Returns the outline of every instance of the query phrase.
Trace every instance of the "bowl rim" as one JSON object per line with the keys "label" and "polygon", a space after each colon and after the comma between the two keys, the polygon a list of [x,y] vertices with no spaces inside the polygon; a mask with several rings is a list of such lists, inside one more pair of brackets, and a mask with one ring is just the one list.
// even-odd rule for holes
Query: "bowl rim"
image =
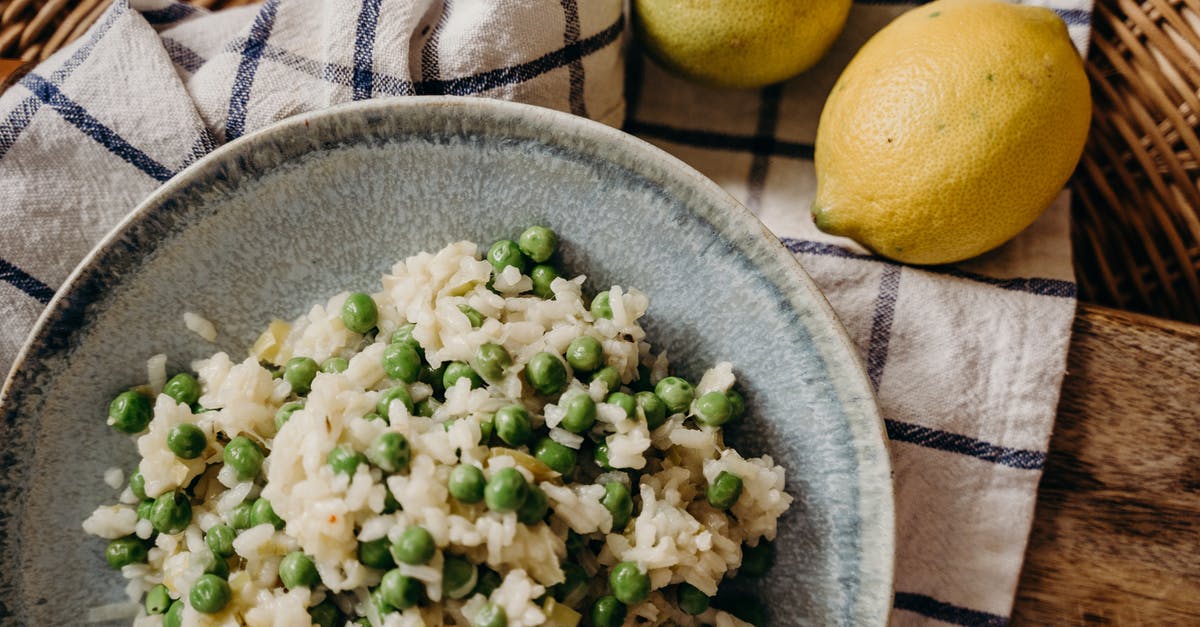
{"label": "bowl rim", "polygon": [[[206,179],[263,140],[292,134],[318,120],[325,122],[345,115],[420,115],[422,109],[447,109],[465,114],[513,118],[544,126],[547,137],[561,131],[595,140],[598,159],[608,160],[601,150],[619,150],[634,163],[659,168],[659,172],[707,197],[712,204],[729,208],[731,225],[761,244],[785,276],[784,284],[775,282],[794,309],[804,302],[832,333],[811,339],[822,357],[850,427],[856,457],[861,541],[860,584],[869,578],[862,576],[874,571],[873,588],[860,587],[852,614],[856,624],[883,625],[888,622],[893,598],[895,554],[895,499],[888,439],[876,398],[858,353],[828,301],[796,258],[762,222],[723,188],[675,156],[639,138],[587,118],[539,106],[487,98],[451,96],[403,96],[353,102],[291,116],[221,146],[196,161],[156,189],[106,233],[71,272],[38,317],[0,387],[0,442],[9,442],[9,424],[29,395],[16,389],[18,381],[31,380],[50,355],[72,350],[68,343],[49,343],[51,332],[67,325],[72,335],[82,327],[68,318],[79,307],[74,291],[101,275],[103,262],[112,255],[126,255],[135,262],[144,261],[155,249],[132,249],[122,244],[123,238],[167,206],[167,201],[199,180]],[[712,225],[729,237],[728,228]],[[751,264],[766,273],[761,262]]]}

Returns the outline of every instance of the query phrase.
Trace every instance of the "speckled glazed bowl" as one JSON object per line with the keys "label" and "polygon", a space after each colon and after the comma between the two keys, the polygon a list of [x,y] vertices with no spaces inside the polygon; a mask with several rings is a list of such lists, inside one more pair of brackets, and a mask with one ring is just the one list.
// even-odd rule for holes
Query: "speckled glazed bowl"
{"label": "speckled glazed bowl", "polygon": [[[147,357],[165,351],[173,370],[220,349],[241,356],[271,317],[292,318],[344,288],[376,288],[379,275],[404,256],[464,238],[485,244],[538,222],[560,233],[565,267],[601,285],[637,286],[651,297],[646,327],[654,346],[667,349],[674,366],[691,378],[718,359],[733,361],[751,410],[730,441],[754,454],[769,453],[786,467],[788,490],[796,499],[782,522],[773,574],[756,586],[776,625],[883,625],[890,605],[893,564],[893,492],[882,427],[863,369],[826,302],[795,260],[763,226],[716,185],[669,155],[614,129],[550,110],[480,99],[408,98],[366,102],[296,117],[236,141],[197,163],[156,191],[86,259],[51,303],[6,383],[0,413],[0,622],[7,624],[79,625],[89,607],[122,600],[122,579],[102,562],[103,541],[83,535],[80,523],[95,507],[116,497],[101,476],[112,465],[131,470],[137,458],[131,441],[104,425],[108,400],[119,390],[145,381]],[[214,347],[184,329],[180,315],[190,309],[216,322],[220,335]]]}

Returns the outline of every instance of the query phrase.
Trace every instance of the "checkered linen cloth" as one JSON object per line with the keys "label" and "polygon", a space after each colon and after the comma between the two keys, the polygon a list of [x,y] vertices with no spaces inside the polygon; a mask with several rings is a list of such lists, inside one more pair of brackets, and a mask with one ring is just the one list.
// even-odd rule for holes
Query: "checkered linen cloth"
{"label": "checkered linen cloth", "polygon": [[[912,4],[883,0],[858,1],[842,38],[822,65],[799,79],[758,91],[728,92],[696,87],[666,74],[635,52],[625,64],[626,25],[620,0],[288,0],[212,13],[163,0],[117,0],[83,38],[43,63],[0,97],[0,313],[0,373],[8,368],[35,318],[78,261],[124,214],[164,181],[220,144],[285,117],[352,100],[392,95],[449,94],[504,98],[565,110],[629,130],[675,154],[724,186],[779,235],[821,286],[859,347],[886,419],[896,478],[898,545],[893,624],[1003,625],[1011,608],[1064,369],[1075,299],[1065,195],[1029,230],[996,252],[953,267],[917,269],[873,257],[852,243],[816,232],[806,212],[814,187],[811,147],[822,102],[841,68],[869,36]],[[1088,40],[1091,0],[1041,0],[1061,14],[1081,50]]]}

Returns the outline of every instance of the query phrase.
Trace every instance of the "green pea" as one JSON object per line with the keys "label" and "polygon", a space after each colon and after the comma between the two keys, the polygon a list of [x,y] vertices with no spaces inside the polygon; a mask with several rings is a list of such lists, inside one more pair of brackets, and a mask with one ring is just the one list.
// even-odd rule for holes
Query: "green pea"
{"label": "green pea", "polygon": [[399,569],[394,569],[389,571],[384,575],[379,587],[382,600],[391,606],[401,610],[407,609],[417,605],[424,591],[423,585],[419,580],[403,575]]}
{"label": "green pea", "polygon": [[501,584],[502,580],[498,573],[485,566],[480,565],[476,585],[471,595],[478,594],[488,598]]}
{"label": "green pea", "polygon": [[207,614],[214,614],[220,612],[229,602],[231,598],[231,590],[228,583],[224,579],[212,574],[203,574],[193,584],[189,594],[189,600],[192,607],[199,612]]}
{"label": "green pea", "polygon": [[471,306],[464,304],[459,304],[457,307],[467,318],[472,328],[478,328],[482,326],[484,319],[483,314]]}
{"label": "green pea", "polygon": [[360,463],[364,463],[368,460],[362,454],[347,447],[339,446],[331,450],[327,457],[328,464],[333,468],[334,472],[353,476]]}
{"label": "green pea", "polygon": [[606,440],[596,443],[594,451],[594,460],[597,466],[605,470],[613,470],[614,468],[610,465],[609,456],[609,448]]}
{"label": "green pea", "polygon": [[152,408],[150,400],[139,392],[131,390],[118,395],[110,402],[108,414],[108,423],[118,431],[129,434],[136,434],[145,430],[152,418]]}
{"label": "green pea", "polygon": [[147,562],[147,548],[145,543],[137,537],[131,536],[112,540],[105,547],[105,559],[110,568],[119,569],[130,564]]}
{"label": "green pea", "polygon": [[572,606],[576,605],[579,599],[585,594],[590,582],[590,575],[580,566],[572,562],[566,562],[561,565],[564,573],[564,581],[551,587],[552,596],[558,601]]}
{"label": "green pea", "polygon": [[253,526],[252,503],[244,502],[234,507],[228,516],[228,521],[231,527],[235,530],[242,530],[247,529]]}
{"label": "green pea", "polygon": [[345,623],[345,616],[337,606],[328,597],[318,605],[308,608],[308,614],[313,625],[319,627],[344,627]]}
{"label": "green pea", "polygon": [[157,584],[148,591],[145,599],[144,606],[147,614],[154,615],[162,614],[166,613],[172,602],[167,589],[163,584]]}
{"label": "green pea", "polygon": [[648,597],[650,590],[650,580],[647,574],[643,572],[635,562],[622,562],[613,567],[610,573],[609,582],[614,596],[620,601],[628,605],[639,603]]}
{"label": "green pea", "polygon": [[655,394],[661,399],[672,414],[687,412],[694,397],[694,387],[684,379],[672,376],[660,380],[655,388]]}
{"label": "green pea", "polygon": [[393,333],[390,339],[390,343],[410,343],[423,357],[424,354],[419,342],[413,336],[416,325],[411,323],[398,327]]}
{"label": "green pea", "polygon": [[613,367],[609,366],[605,366],[593,374],[590,381],[601,381],[605,386],[606,391],[617,391],[621,383],[620,373]]}
{"label": "green pea", "polygon": [[434,555],[436,551],[435,541],[430,533],[421,526],[411,526],[404,531],[396,542],[392,544],[391,549],[392,556],[397,562],[412,565],[419,565],[427,563]]}
{"label": "green pea", "polygon": [[527,260],[516,242],[509,240],[499,240],[491,245],[487,253],[487,260],[492,266],[496,274],[500,273],[506,268],[510,266],[516,267],[522,274],[526,271]]}
{"label": "green pea", "polygon": [[239,435],[233,438],[225,448],[223,452],[223,459],[225,464],[233,468],[238,479],[244,481],[252,479],[258,475],[262,467],[264,459],[263,453],[255,442],[244,436]]}
{"label": "green pea", "polygon": [[531,416],[521,405],[512,405],[499,409],[494,416],[495,434],[510,446],[515,447],[527,444],[531,439],[533,434]]}
{"label": "green pea", "polygon": [[415,411],[417,416],[426,417],[432,417],[438,408],[442,407],[442,403],[433,397],[429,397],[415,404]]}
{"label": "green pea", "polygon": [[549,259],[554,253],[558,243],[557,237],[554,231],[543,226],[535,225],[526,229],[518,238],[518,246],[523,253],[536,263],[542,263]]}
{"label": "green pea", "polygon": [[129,487],[134,496],[140,500],[144,500],[148,497],[145,492],[145,481],[143,476],[140,471],[140,468],[135,468],[129,479]]}
{"label": "green pea", "polygon": [[481,431],[481,435],[480,444],[486,444],[490,439],[494,431],[494,414],[488,414],[485,418],[478,423]]}
{"label": "green pea", "polygon": [[494,381],[502,378],[505,372],[513,364],[511,356],[502,346],[494,343],[485,343],[476,350],[474,366],[477,372],[488,380]]}
{"label": "green pea", "polygon": [[635,419],[637,415],[636,410],[637,404],[634,398],[628,394],[621,392],[612,392],[606,399],[606,403],[620,407],[624,412],[627,419]]}
{"label": "green pea", "polygon": [[234,548],[233,544],[236,534],[233,528],[224,524],[218,524],[209,528],[205,535],[205,543],[218,557],[227,558],[234,554]]}
{"label": "green pea", "polygon": [[659,397],[652,392],[646,391],[636,393],[636,397],[637,404],[646,420],[649,430],[653,431],[665,423],[667,416],[667,410],[666,406]]}
{"label": "green pea", "polygon": [[358,543],[357,553],[358,560],[365,565],[372,568],[383,569],[389,569],[395,566],[393,559],[390,552],[390,541],[385,537],[370,541]]}
{"label": "green pea", "polygon": [[601,502],[612,516],[613,523],[612,527],[613,531],[618,533],[624,530],[631,518],[634,505],[629,489],[624,483],[614,481],[604,484],[605,492]]}
{"label": "green pea", "polygon": [[708,596],[694,586],[685,582],[680,584],[677,589],[677,600],[679,608],[686,613],[693,615],[698,615],[704,612],[709,608],[710,600]]}
{"label": "green pea", "polygon": [[591,614],[592,623],[593,627],[620,627],[625,621],[627,610],[624,604],[614,596],[610,595],[606,595],[596,600],[592,607]]}
{"label": "green pea", "polygon": [[741,565],[738,569],[739,573],[751,577],[763,577],[774,564],[774,555],[771,542],[761,539],[756,546],[743,546],[743,555]]}
{"label": "green pea", "polygon": [[190,406],[198,402],[201,392],[200,386],[198,382],[191,374],[185,373],[178,373],[171,378],[163,387],[162,393],[175,400],[176,402]]}
{"label": "green pea", "polygon": [[150,520],[154,529],[160,533],[173,534],[181,532],[190,524],[192,517],[192,508],[187,496],[178,492],[167,492],[156,498],[150,513]]}
{"label": "green pea", "polygon": [[457,556],[446,556],[443,563],[443,590],[450,599],[464,599],[470,594],[477,582],[477,569],[470,561]]}
{"label": "green pea", "polygon": [[448,483],[449,493],[460,502],[471,504],[480,502],[484,499],[485,483],[484,475],[478,467],[468,464],[459,464],[451,472]]}
{"label": "green pea", "polygon": [[388,490],[385,485],[385,496],[383,513],[388,514],[393,513],[402,509],[400,504],[389,489]]}
{"label": "green pea", "polygon": [[590,336],[581,336],[571,341],[567,348],[565,355],[567,361],[576,372],[593,372],[604,365],[604,356],[602,344],[595,338]]}
{"label": "green pea", "polygon": [[339,373],[343,372],[348,368],[349,364],[347,359],[339,357],[331,357],[322,362],[319,370],[324,373]]}
{"label": "green pea", "polygon": [[438,397],[443,397],[445,390],[443,378],[449,363],[444,363],[437,368],[432,368],[427,365],[423,366],[419,378],[420,381],[431,386],[433,390],[433,394]]}
{"label": "green pea", "polygon": [[184,459],[194,459],[200,456],[207,446],[207,438],[202,430],[194,424],[188,423],[181,423],[171,427],[166,438],[168,447],[177,457]]}
{"label": "green pea", "polygon": [[313,587],[321,580],[312,559],[301,551],[294,551],[284,556],[279,565],[279,574],[281,582],[289,590],[301,587]]}
{"label": "green pea", "polygon": [[477,612],[471,623],[471,627],[506,627],[508,623],[505,610],[500,606],[494,603],[488,602],[483,605]]}
{"label": "green pea", "polygon": [[712,391],[701,396],[695,403],[695,415],[698,422],[710,426],[720,426],[729,420],[732,415],[732,407],[727,396],[723,393],[718,391]]}
{"label": "green pea", "polygon": [[171,603],[163,619],[163,627],[181,627],[185,605],[182,600],[176,600]]}
{"label": "green pea", "polygon": [[566,369],[559,357],[551,353],[542,352],[533,356],[526,365],[525,372],[528,382],[540,393],[544,395],[551,395],[559,393],[565,388],[567,381],[567,374]]}
{"label": "green pea", "polygon": [[612,319],[613,315],[610,302],[611,296],[610,291],[605,291],[597,294],[593,299],[590,306],[590,312],[595,319]]}
{"label": "green pea", "polygon": [[417,382],[422,363],[420,356],[410,343],[395,343],[387,346],[383,353],[382,360],[385,373],[388,377],[410,383]]}
{"label": "green pea", "polygon": [[209,574],[215,575],[227,580],[229,573],[228,565],[224,558],[217,556],[212,550],[196,552],[192,554],[192,558],[198,560],[204,567],[203,572]]}
{"label": "green pea", "polygon": [[736,420],[740,418],[744,415],[746,409],[744,397],[737,391],[731,389],[726,393],[731,409],[730,420]]}
{"label": "green pea", "polygon": [[378,436],[369,446],[366,452],[366,458],[377,467],[386,472],[391,473],[400,472],[408,468],[411,457],[411,451],[409,443],[406,437],[400,433],[389,431]]}
{"label": "green pea", "polygon": [[518,522],[528,525],[533,525],[543,520],[548,512],[548,499],[544,491],[535,485],[529,486],[527,496],[517,511]]}
{"label": "green pea", "polygon": [[400,400],[411,415],[415,409],[412,398],[407,388],[403,384],[395,387],[390,388],[382,393],[377,403],[376,412],[390,422],[390,406],[393,401]]}
{"label": "green pea", "polygon": [[710,505],[717,509],[724,510],[728,509],[736,503],[742,493],[743,487],[742,479],[738,475],[725,471],[721,471],[707,489],[706,497]]}
{"label": "green pea", "polygon": [[534,448],[534,456],[552,469],[565,476],[570,475],[574,469],[577,461],[577,455],[576,451],[548,437],[543,437]]}
{"label": "green pea", "polygon": [[483,387],[484,383],[477,373],[466,362],[455,361],[448,364],[443,375],[443,384],[446,389],[452,388],[458,380],[464,378],[469,380],[471,389]]}
{"label": "green pea", "polygon": [[370,602],[374,605],[380,616],[385,616],[390,613],[395,612],[397,608],[393,606],[384,599],[382,585],[381,585],[370,592]]}
{"label": "green pea", "polygon": [[565,413],[560,425],[564,429],[576,433],[583,433],[592,427],[596,419],[596,404],[587,394],[581,393],[570,398],[565,405]]}
{"label": "green pea", "polygon": [[269,500],[265,498],[260,497],[253,503],[251,511],[251,520],[252,526],[257,526],[263,524],[271,524],[276,530],[281,529],[285,526],[285,522],[275,512]]}
{"label": "green pea", "polygon": [[484,492],[484,500],[489,509],[500,513],[515,511],[523,504],[529,493],[529,487],[523,475],[514,468],[502,468],[496,472],[486,484]]}
{"label": "green pea", "polygon": [[530,272],[533,293],[540,298],[550,300],[555,297],[552,287],[552,282],[560,276],[556,268],[548,264],[539,264],[534,266]]}
{"label": "green pea", "polygon": [[299,401],[292,401],[283,404],[277,411],[275,415],[274,420],[277,431],[281,429],[290,419],[294,412],[304,408],[304,403]]}
{"label": "green pea", "polygon": [[294,357],[287,362],[284,370],[283,379],[290,384],[293,391],[298,395],[306,395],[311,389],[311,385],[319,369],[318,365],[313,359],[306,357]]}
{"label": "green pea", "polygon": [[136,511],[138,519],[150,520],[150,516],[155,500],[153,499],[142,499],[137,506]]}
{"label": "green pea", "polygon": [[378,307],[370,295],[360,292],[355,292],[348,296],[342,307],[341,317],[345,327],[355,333],[364,334],[371,330],[378,323]]}

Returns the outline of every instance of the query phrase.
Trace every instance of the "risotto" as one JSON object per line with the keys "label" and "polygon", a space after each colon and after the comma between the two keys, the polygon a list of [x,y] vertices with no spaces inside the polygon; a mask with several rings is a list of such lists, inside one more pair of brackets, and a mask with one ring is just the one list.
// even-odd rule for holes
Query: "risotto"
{"label": "risotto", "polygon": [[[770,567],[778,519],[789,507],[784,470],[768,456],[746,458],[723,442],[722,425],[749,418],[730,363],[715,363],[697,382],[670,375],[666,351],[652,349],[639,322],[650,304],[644,293],[615,286],[586,299],[583,277],[563,278],[553,262],[557,239],[552,230],[535,226],[484,251],[464,241],[396,263],[377,292],[340,293],[293,322],[272,321],[243,360],[219,352],[168,378],[163,355],[151,358],[149,384],[119,394],[109,406],[109,425],[133,436],[141,461],[127,479],[119,468],[105,474],[108,484],[123,491],[116,504],[100,506],[83,524],[85,532],[107,539],[105,560],[125,577],[130,602],[96,609],[91,619],[127,618],[139,627],[344,625],[485,627],[764,624],[761,606],[746,596],[727,594],[726,581],[764,576]],[[186,325],[212,339],[215,327],[191,313]]]}

